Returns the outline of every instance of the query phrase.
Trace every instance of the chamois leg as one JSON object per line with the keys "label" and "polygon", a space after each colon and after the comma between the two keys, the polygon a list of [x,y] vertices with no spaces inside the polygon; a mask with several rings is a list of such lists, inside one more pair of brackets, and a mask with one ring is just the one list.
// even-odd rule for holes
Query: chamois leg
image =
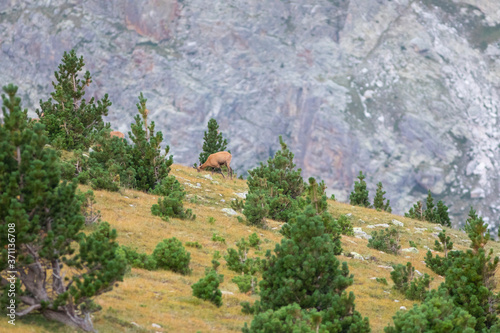
{"label": "chamois leg", "polygon": [[228,169],[228,178],[230,175],[231,180],[233,178],[233,174],[232,170],[230,166],[230,160],[226,162],[226,165]]}

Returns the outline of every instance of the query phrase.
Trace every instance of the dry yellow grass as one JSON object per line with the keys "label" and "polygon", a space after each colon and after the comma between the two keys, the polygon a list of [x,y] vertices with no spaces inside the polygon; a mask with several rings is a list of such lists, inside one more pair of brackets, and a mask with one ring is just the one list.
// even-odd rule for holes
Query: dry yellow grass
{"label": "dry yellow grass", "polygon": [[[230,207],[231,200],[238,197],[234,194],[247,190],[245,181],[224,179],[219,175],[214,175],[212,180],[206,178],[207,172],[197,173],[194,169],[174,164],[171,172],[185,187],[189,198],[196,198],[194,204],[187,200],[184,207],[192,209],[197,216],[196,221],[185,221],[174,219],[166,222],[150,213],[151,206],[157,202],[158,196],[130,190],[114,193],[103,191],[94,191],[102,218],[118,230],[118,243],[136,248],[140,252],[151,253],[158,242],[166,238],[175,237],[184,242],[197,241],[204,247],[200,249],[186,248],[191,254],[192,275],[184,276],[167,271],[150,271],[134,268],[114,290],[95,299],[104,309],[94,315],[95,328],[100,332],[239,332],[245,321],[251,323],[252,316],[241,314],[240,301],[254,302],[258,297],[239,293],[237,286],[230,280],[237,274],[225,268],[225,260],[221,259],[220,273],[224,275],[224,281],[219,288],[224,291],[222,308],[193,297],[191,286],[203,276],[205,268],[210,266],[213,253],[218,250],[223,256],[228,247],[234,247],[237,240],[256,231],[264,242],[258,255],[262,256],[268,248],[272,250],[281,237],[278,231],[281,224],[270,220],[270,229],[264,230],[238,223],[237,218],[225,215],[220,209]],[[403,248],[409,247],[409,239],[418,244],[419,254],[412,253],[395,256],[367,248],[367,240],[344,236],[342,242],[344,253],[355,252],[372,259],[361,261],[341,255],[338,260],[347,262],[355,283],[347,290],[355,293],[357,310],[369,319],[373,332],[380,332],[392,321],[392,317],[402,305],[409,309],[416,302],[406,300],[403,295],[392,289],[390,269],[382,267],[409,261],[422,273],[427,273],[434,278],[431,287],[436,288],[444,279],[426,268],[423,262],[426,252],[422,246],[433,248],[435,237],[435,225],[377,211],[329,201],[330,212],[335,216],[351,213],[351,221],[355,227],[361,227],[369,234],[371,230],[366,226],[381,223],[390,223],[394,219],[403,222],[401,242]],[[2,319],[0,323],[0,332],[73,332],[77,330],[54,323],[48,323],[40,317],[35,316],[17,322],[15,330]],[[447,233],[451,235],[457,249],[467,249],[466,235],[457,230],[447,229]],[[211,240],[214,231],[226,239],[226,245]],[[389,285],[383,285],[375,281],[375,277],[386,278]],[[499,243],[489,242],[496,254],[500,252]],[[422,233],[416,233],[415,228],[428,228]],[[214,224],[207,223],[210,217],[216,218]],[[153,328],[152,323],[158,324],[162,328]],[[83,192],[89,188],[82,186]]]}

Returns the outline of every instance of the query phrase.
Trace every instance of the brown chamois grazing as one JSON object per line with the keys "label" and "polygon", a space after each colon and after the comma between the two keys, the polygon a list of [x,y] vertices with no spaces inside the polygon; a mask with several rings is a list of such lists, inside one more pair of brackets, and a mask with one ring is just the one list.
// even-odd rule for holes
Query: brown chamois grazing
{"label": "brown chamois grazing", "polygon": [[225,177],[222,171],[221,167],[225,165],[228,169],[228,177],[230,174],[231,180],[232,178],[233,172],[230,166],[230,164],[232,157],[230,153],[225,151],[221,151],[223,152],[218,152],[210,155],[207,159],[205,163],[196,168],[199,173],[201,169],[202,170],[203,170],[208,167],[219,169],[222,175],[224,179]]}
{"label": "brown chamois grazing", "polygon": [[125,139],[124,138],[124,134],[122,132],[118,131],[113,131],[111,132],[110,133],[110,138],[114,137],[115,136],[119,138]]}

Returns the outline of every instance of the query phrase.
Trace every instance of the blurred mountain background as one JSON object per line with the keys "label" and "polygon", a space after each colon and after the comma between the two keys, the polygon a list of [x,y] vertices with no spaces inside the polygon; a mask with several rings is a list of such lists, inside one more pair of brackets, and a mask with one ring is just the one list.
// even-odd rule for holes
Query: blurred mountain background
{"label": "blurred mountain background", "polygon": [[364,171],[372,198],[378,181],[382,182],[395,213],[403,214],[418,200],[424,200],[428,190],[448,205],[455,226],[462,225],[471,204],[492,225],[499,225],[500,197],[500,2],[496,0],[298,0],[291,1],[262,0],[154,0],[144,1],[120,0],[57,0],[29,1],[0,0],[0,82],[19,85],[23,103],[33,118],[40,99],[47,100],[53,89],[51,83],[64,51],[76,49],[94,78],[86,97],[102,98],[106,92],[113,103],[108,119],[114,129],[127,133],[136,113],[137,97],[141,91],[148,100],[150,118],[163,133],[176,163],[191,165],[198,160],[209,118],[216,118],[233,154],[233,166],[240,175],[263,162],[279,148],[278,135],[283,135],[305,177],[313,176],[322,179],[339,201],[347,201],[355,179],[360,170]]}

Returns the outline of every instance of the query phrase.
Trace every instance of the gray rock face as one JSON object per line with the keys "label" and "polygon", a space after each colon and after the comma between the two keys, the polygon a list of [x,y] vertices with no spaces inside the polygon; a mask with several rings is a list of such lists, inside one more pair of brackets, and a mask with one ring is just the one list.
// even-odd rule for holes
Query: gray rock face
{"label": "gray rock face", "polygon": [[22,2],[0,1],[1,82],[18,84],[24,104],[33,116],[40,99],[47,100],[53,89],[50,83],[64,51],[74,48],[86,59],[86,67],[94,76],[87,95],[100,98],[107,92],[113,103],[108,119],[114,128],[126,133],[136,111],[137,95],[142,91],[148,100],[148,108],[158,130],[162,130],[177,163],[193,165],[201,149],[203,133],[210,117],[216,118],[233,154],[232,166],[240,174],[264,161],[279,148],[277,136],[281,134],[292,149],[305,177],[314,176],[324,179],[329,191],[345,202],[359,170],[365,171],[372,196],[378,181],[382,181],[395,213],[407,211],[415,201],[424,199],[428,189],[450,206],[454,225],[463,222],[470,204],[496,224],[500,203],[499,161],[500,53],[500,2],[492,0],[439,1],[435,0],[347,1],[310,0],[282,1],[235,0],[230,2],[193,0],[160,0],[139,2],[128,0],[62,0],[42,1],[28,0]]}

